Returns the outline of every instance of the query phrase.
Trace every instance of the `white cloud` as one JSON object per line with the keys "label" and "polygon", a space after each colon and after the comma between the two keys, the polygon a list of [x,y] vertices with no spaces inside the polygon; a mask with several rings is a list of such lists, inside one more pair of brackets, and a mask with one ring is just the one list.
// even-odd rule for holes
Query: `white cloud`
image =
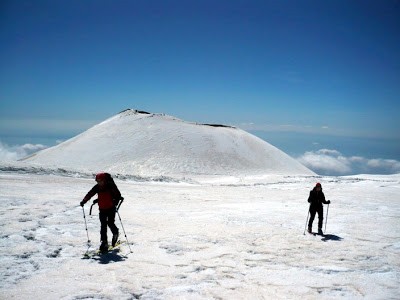
{"label": "white cloud", "polygon": [[400,162],[392,159],[382,159],[378,158],[374,159],[370,159],[358,156],[354,156],[346,157],[336,150],[326,149],[319,149],[321,150],[307,152],[297,158],[301,163],[317,173],[321,175],[345,175],[366,173],[371,174],[391,174],[400,173]]}
{"label": "white cloud", "polygon": [[368,167],[373,168],[384,168],[390,170],[391,170],[394,172],[400,172],[400,162],[396,160],[382,159],[370,159],[372,160],[368,160],[367,163]]}
{"label": "white cloud", "polygon": [[343,156],[339,155],[340,153],[334,150],[323,149],[315,152],[307,152],[297,159],[301,162],[301,163],[317,173],[325,175],[330,173],[339,174],[345,174],[351,172],[351,167],[349,163]]}
{"label": "white cloud", "polygon": [[0,141],[0,161],[15,161],[43,149],[47,148],[48,147],[41,144],[28,144],[12,146],[5,144]]}
{"label": "white cloud", "polygon": [[336,156],[342,156],[340,152],[336,150],[325,149],[321,149],[317,151],[316,152],[316,153],[321,155]]}

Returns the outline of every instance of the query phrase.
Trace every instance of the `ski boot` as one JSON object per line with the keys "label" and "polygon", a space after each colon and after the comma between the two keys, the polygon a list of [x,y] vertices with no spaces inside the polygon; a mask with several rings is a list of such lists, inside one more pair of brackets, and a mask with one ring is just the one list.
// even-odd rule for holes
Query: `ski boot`
{"label": "ski boot", "polygon": [[108,243],[106,240],[105,242],[103,241],[100,246],[99,251],[103,253],[107,252],[108,250]]}
{"label": "ski boot", "polygon": [[113,248],[116,244],[118,240],[119,235],[119,231],[117,231],[114,235],[113,233],[112,242],[112,246]]}

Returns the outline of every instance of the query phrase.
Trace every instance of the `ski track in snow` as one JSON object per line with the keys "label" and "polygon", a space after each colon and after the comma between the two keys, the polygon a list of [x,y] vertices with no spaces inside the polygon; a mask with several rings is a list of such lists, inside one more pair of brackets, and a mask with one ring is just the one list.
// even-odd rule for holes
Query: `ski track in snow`
{"label": "ski track in snow", "polygon": [[[129,253],[128,245],[122,245],[120,251],[93,259],[83,259],[87,240],[83,215],[79,202],[94,183],[93,179],[44,174],[26,174],[15,172],[3,172],[0,176],[0,226],[0,254],[2,261],[0,276],[0,299],[264,299],[281,298],[290,299],[303,298],[398,299],[400,295],[400,198],[400,176],[307,177],[285,176],[258,178],[202,178],[185,182],[144,182],[116,180],[125,199],[120,213],[133,253]],[[316,180],[322,182],[326,198],[332,200],[329,210],[326,237],[303,235],[308,206],[307,197]],[[93,206],[93,215],[89,216],[89,204],[85,209],[92,249],[98,246],[99,233],[98,208]],[[124,239],[118,216],[115,221]],[[312,228],[316,230],[317,217]]]}

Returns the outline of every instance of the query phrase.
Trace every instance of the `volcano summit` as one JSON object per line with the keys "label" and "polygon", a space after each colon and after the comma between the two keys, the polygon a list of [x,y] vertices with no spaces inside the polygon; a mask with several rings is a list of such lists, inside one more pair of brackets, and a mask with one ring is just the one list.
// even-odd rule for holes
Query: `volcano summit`
{"label": "volcano summit", "polygon": [[145,176],[176,175],[182,176],[193,175],[233,175],[237,176],[256,175],[316,175],[313,172],[277,148],[251,134],[237,128],[223,125],[190,123],[171,116],[128,109],[96,125],[84,132],[56,146],[41,151],[22,160],[43,166],[84,170],[93,172],[104,171],[121,174]]}

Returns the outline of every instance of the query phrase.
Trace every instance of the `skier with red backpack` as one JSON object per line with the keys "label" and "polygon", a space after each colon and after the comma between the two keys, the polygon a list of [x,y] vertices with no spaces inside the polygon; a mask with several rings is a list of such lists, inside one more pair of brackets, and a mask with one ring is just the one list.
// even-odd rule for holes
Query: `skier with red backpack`
{"label": "skier with red backpack", "polygon": [[115,224],[115,216],[119,201],[123,199],[119,190],[110,174],[106,173],[100,173],[96,175],[95,179],[97,183],[86,195],[80,203],[81,206],[83,207],[85,203],[89,201],[93,196],[97,194],[98,196],[99,215],[101,226],[100,234],[101,238],[100,252],[101,250],[103,252],[108,250],[107,226],[109,227],[113,235],[112,240],[112,246],[114,247],[118,240],[119,234],[119,230]]}

